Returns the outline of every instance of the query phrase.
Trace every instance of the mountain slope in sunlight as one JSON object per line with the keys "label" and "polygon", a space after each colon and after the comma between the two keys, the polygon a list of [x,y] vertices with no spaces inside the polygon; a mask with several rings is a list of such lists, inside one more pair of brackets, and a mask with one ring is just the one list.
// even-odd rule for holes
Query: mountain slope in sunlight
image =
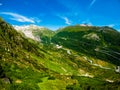
{"label": "mountain slope in sunlight", "polygon": [[115,65],[120,65],[120,33],[113,29],[108,27],[103,27],[87,26],[68,26],[70,27],[66,27],[60,30],[58,30],[58,33],[54,36],[52,40],[56,43],[65,47],[69,48],[78,52],[83,53],[87,55],[91,56],[95,58],[100,58],[98,59],[104,60],[110,63],[117,64]]}
{"label": "mountain slope in sunlight", "polygon": [[23,35],[34,40],[45,43],[48,41],[48,38],[54,35],[54,32],[44,27],[42,27],[35,25],[28,25],[20,26],[14,25],[13,27],[19,32],[25,34]]}
{"label": "mountain slope in sunlight", "polygon": [[[64,30],[60,30],[56,32],[50,31],[48,30],[41,34],[41,30],[38,29],[34,31],[38,34],[38,35],[42,41],[41,42],[35,41],[29,38],[25,38],[27,37],[21,33],[17,32],[12,26],[7,23],[1,18],[0,19],[0,89],[3,90],[57,90],[80,90],[97,89],[99,90],[108,88],[113,89],[115,90],[120,89],[120,74],[116,72],[115,71],[116,62],[109,62],[108,58],[103,59],[105,56],[102,59],[98,57],[93,56],[92,48],[93,49],[97,51],[103,46],[109,47],[109,49],[113,48],[112,50],[116,49],[117,51],[114,52],[119,52],[119,47],[116,47],[120,44],[111,42],[112,43],[108,44],[106,43],[110,41],[105,40],[97,33],[96,32],[98,31],[93,31],[86,32],[86,27],[84,27],[85,29],[85,34],[82,32],[76,31],[81,28],[73,29],[71,26],[68,30],[67,29],[68,27],[64,28]],[[94,45],[90,49],[88,44],[87,43],[88,46],[82,45],[83,43],[78,42],[79,39],[84,40],[86,40],[86,44],[89,40],[90,41],[90,45],[94,43]],[[33,29],[29,29],[33,31],[35,30]],[[97,55],[100,56],[99,52]],[[118,32],[114,31],[112,31],[116,33]],[[85,53],[88,51],[90,53]],[[68,31],[64,32],[66,30],[67,30]],[[97,47],[94,46],[97,45]],[[112,39],[112,34],[111,37]],[[80,48],[82,47],[83,49]]]}

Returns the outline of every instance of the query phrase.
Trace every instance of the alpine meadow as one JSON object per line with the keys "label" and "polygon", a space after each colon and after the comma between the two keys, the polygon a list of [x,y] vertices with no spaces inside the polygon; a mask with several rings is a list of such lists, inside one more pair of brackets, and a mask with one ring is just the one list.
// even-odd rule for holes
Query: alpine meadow
{"label": "alpine meadow", "polygon": [[[23,1],[25,0],[17,1],[18,0],[9,1],[1,0],[0,3],[0,90],[120,90],[120,30],[120,21],[119,14],[120,4],[119,0],[114,1],[102,0],[65,0],[67,1],[61,0],[34,0],[29,1],[29,0]],[[103,7],[105,9],[100,9]]]}

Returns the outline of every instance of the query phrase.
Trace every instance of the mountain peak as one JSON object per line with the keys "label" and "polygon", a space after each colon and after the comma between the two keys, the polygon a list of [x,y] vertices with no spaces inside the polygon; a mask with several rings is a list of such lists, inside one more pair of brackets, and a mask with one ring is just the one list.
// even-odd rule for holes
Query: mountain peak
{"label": "mountain peak", "polygon": [[19,26],[17,25],[13,25],[13,27],[17,30],[24,30],[37,29],[42,29],[40,30],[44,29],[44,27],[35,25],[33,24],[29,24],[31,25],[23,25]]}
{"label": "mountain peak", "polygon": [[37,25],[32,24],[30,25],[21,25],[23,26],[13,25],[13,27],[18,31],[24,33],[26,37],[30,38],[37,41],[40,41],[40,37],[36,36],[33,35],[33,32],[36,31],[44,30],[45,28],[41,26],[37,26]]}
{"label": "mountain peak", "polygon": [[87,23],[84,23],[80,24],[80,26],[92,26],[92,25]]}

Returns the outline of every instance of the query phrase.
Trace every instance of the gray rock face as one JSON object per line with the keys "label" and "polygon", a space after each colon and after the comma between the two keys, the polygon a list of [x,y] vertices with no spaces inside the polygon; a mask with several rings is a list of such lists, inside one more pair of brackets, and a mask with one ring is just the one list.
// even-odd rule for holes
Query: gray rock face
{"label": "gray rock face", "polygon": [[117,66],[115,69],[116,72],[120,73],[120,66]]}
{"label": "gray rock face", "polygon": [[7,77],[2,79],[3,81],[4,82],[10,84],[11,83],[9,78],[8,79]]}

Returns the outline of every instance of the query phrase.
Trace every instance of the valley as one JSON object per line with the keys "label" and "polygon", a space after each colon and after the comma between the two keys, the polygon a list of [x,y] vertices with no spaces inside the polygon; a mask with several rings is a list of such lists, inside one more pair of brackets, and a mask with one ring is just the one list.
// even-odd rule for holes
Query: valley
{"label": "valley", "polygon": [[79,25],[73,26],[68,26],[63,28],[56,31],[53,31],[43,27],[33,25],[27,26],[12,26],[6,22],[0,17],[0,90],[103,90],[101,89],[108,90],[120,90],[120,73],[118,69],[116,73],[116,67],[120,65],[120,32],[112,28],[105,26],[106,27],[88,26],[83,26]]}

